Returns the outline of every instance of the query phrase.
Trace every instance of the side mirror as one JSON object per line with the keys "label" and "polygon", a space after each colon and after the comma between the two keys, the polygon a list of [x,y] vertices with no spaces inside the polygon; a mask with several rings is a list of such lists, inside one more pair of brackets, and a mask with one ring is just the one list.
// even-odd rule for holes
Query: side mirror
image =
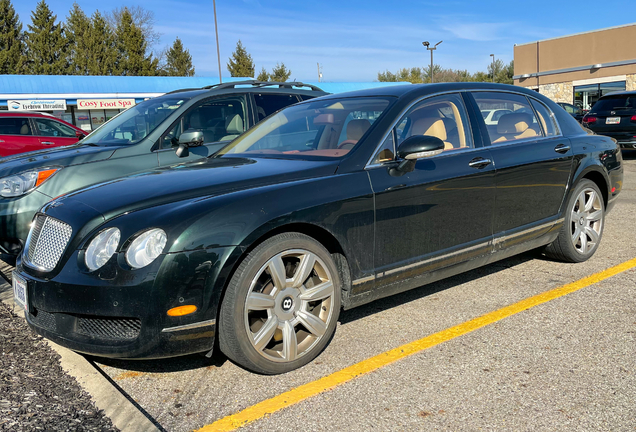
{"label": "side mirror", "polygon": [[179,137],[179,145],[185,144],[190,147],[194,147],[202,145],[204,141],[204,135],[202,131],[192,129],[188,129],[182,133]]}
{"label": "side mirror", "polygon": [[78,131],[76,131],[76,137],[80,140],[86,137],[87,136],[83,133]]}
{"label": "side mirror", "polygon": [[406,139],[399,147],[397,153],[397,157],[402,160],[396,168],[391,168],[390,174],[394,176],[400,176],[414,170],[416,161],[418,159],[430,157],[438,155],[444,151],[445,145],[443,141],[436,137],[425,135],[415,135]]}

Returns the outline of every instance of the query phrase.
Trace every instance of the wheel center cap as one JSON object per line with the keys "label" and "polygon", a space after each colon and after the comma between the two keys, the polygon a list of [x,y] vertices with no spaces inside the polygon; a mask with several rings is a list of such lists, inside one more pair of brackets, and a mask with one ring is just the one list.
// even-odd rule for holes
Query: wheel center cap
{"label": "wheel center cap", "polygon": [[293,303],[294,305],[293,299],[290,297],[288,296],[284,298],[281,303],[281,307],[283,311],[287,312],[293,308]]}
{"label": "wheel center cap", "polygon": [[580,225],[584,225],[584,219],[582,216],[579,221]]}

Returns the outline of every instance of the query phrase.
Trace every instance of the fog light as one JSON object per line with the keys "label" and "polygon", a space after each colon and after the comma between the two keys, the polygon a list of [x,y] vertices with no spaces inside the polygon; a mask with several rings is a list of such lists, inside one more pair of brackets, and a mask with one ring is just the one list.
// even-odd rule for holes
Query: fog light
{"label": "fog light", "polygon": [[196,312],[197,308],[195,305],[183,305],[185,306],[181,306],[173,308],[167,311],[167,315],[175,317],[187,315]]}

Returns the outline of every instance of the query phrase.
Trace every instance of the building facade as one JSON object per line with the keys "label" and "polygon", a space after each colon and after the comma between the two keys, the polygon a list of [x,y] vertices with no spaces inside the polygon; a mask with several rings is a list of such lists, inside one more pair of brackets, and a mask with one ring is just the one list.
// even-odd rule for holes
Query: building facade
{"label": "building facade", "polygon": [[589,109],[602,96],[613,91],[636,90],[636,43],[636,24],[626,25],[516,45],[514,46],[515,85],[531,88],[545,95],[555,101],[573,104],[585,110]]}

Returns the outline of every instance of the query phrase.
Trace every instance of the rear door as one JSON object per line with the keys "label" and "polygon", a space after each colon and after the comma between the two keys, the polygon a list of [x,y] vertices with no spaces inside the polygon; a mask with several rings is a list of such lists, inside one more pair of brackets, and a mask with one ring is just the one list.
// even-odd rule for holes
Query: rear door
{"label": "rear door", "polygon": [[32,117],[31,119],[34,125],[34,131],[38,138],[42,148],[62,146],[74,144],[79,140],[74,129],[54,119],[36,117]]}
{"label": "rear door", "polygon": [[12,116],[2,116],[0,119],[0,157],[4,157],[16,154],[38,150],[42,147],[38,139],[33,133],[33,127],[28,117]]}
{"label": "rear door", "polygon": [[540,101],[520,94],[504,92],[471,92],[478,109],[506,108],[512,112],[501,117],[496,125],[481,124],[488,131],[483,134],[491,140],[490,149],[496,169],[496,203],[493,227],[495,236],[500,238],[498,244],[504,247],[539,236],[549,229],[559,213],[563,202],[571,173],[573,157],[569,139],[562,136],[552,112]]}

